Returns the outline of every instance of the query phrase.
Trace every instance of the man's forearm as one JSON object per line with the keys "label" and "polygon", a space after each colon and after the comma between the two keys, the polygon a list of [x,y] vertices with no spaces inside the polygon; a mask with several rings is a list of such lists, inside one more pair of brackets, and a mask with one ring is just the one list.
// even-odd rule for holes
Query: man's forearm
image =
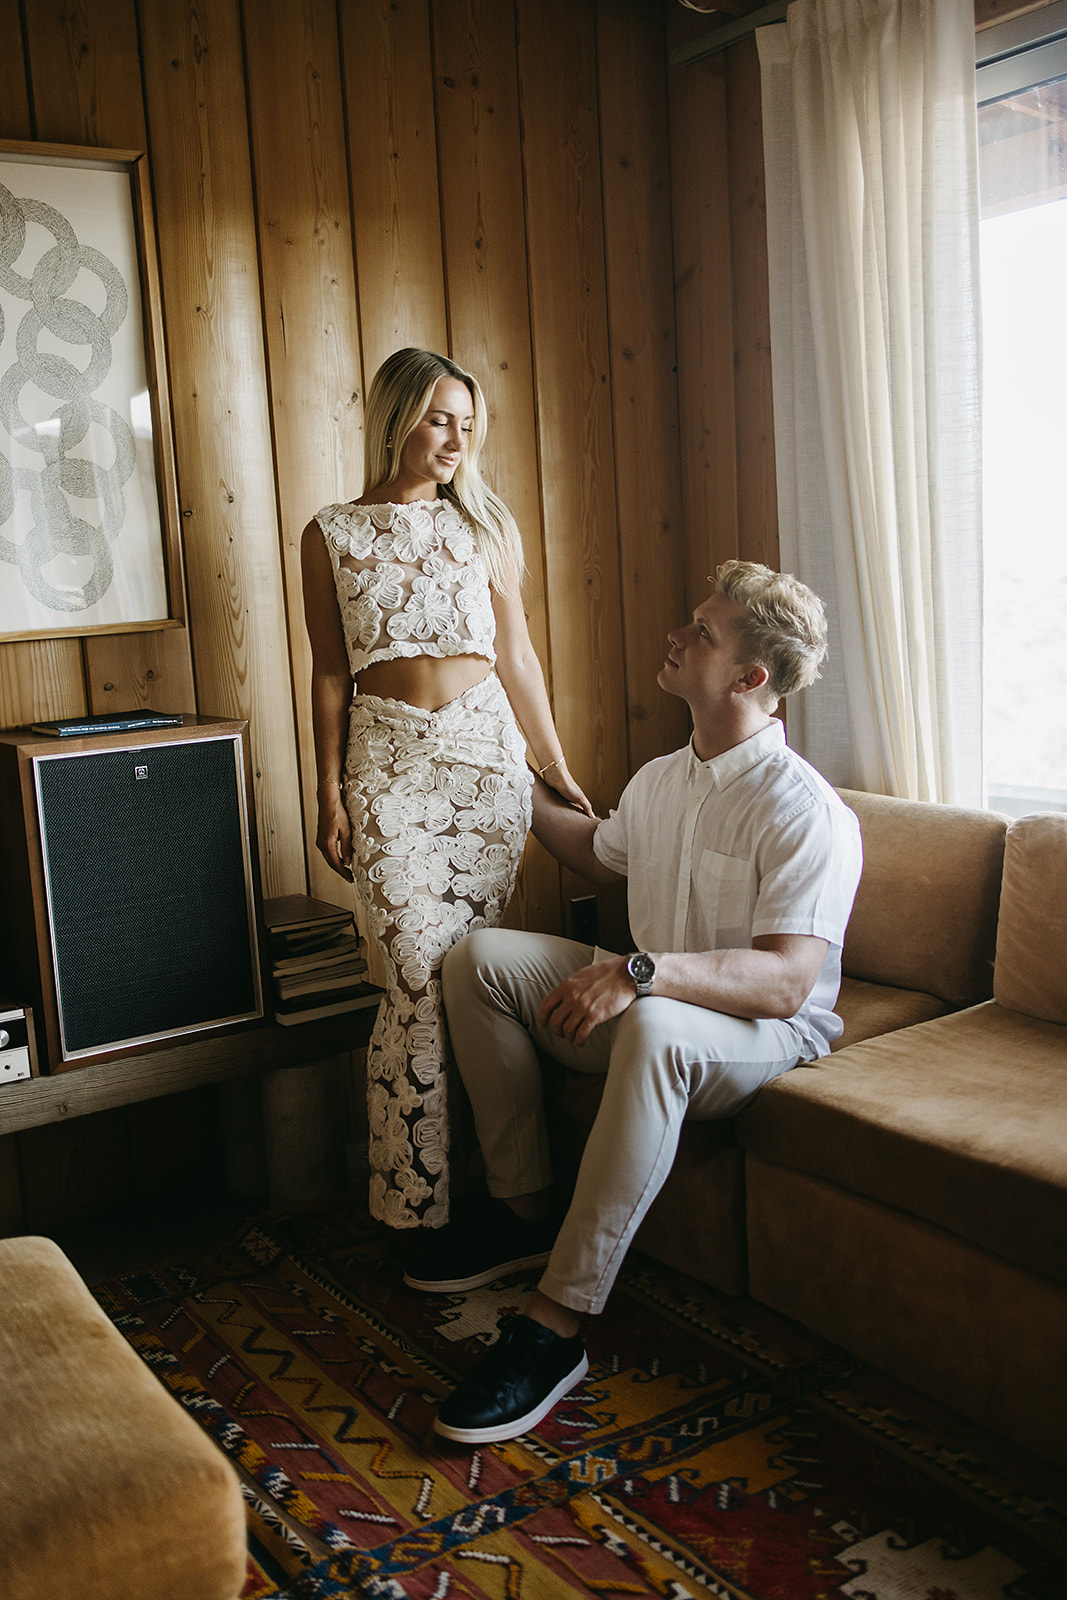
{"label": "man's forearm", "polygon": [[[775,935],[758,938],[754,948],[683,954],[653,953],[656,969],[651,994],[747,1019],[772,1018],[787,1020],[797,1013],[814,984],[828,945],[813,936]],[[626,958],[621,956],[579,969],[546,996],[540,1010],[541,1021],[575,1044],[583,1044],[593,1029],[636,1004],[634,984],[627,971]]]}
{"label": "man's forearm", "polygon": [[593,839],[600,819],[591,818],[569,805],[539,778],[535,778],[532,831],[537,839],[563,864],[592,882],[607,885],[624,881],[620,876],[603,865],[596,856],[593,847]]}
{"label": "man's forearm", "polygon": [[753,948],[696,953],[664,953],[655,955],[656,971],[652,993],[744,1018],[775,1018],[787,1020],[799,1010],[816,981],[828,947],[825,941],[811,936],[783,935],[763,937],[753,941]]}

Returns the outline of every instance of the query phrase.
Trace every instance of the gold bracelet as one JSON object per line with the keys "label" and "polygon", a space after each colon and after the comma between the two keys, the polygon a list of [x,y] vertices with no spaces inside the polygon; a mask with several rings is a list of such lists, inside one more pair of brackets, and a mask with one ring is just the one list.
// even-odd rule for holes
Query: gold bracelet
{"label": "gold bracelet", "polygon": [[336,789],[339,793],[342,786],[340,780],[324,780],[318,784],[316,793],[318,793],[325,789]]}
{"label": "gold bracelet", "polygon": [[562,756],[547,764],[539,769],[539,776],[543,777],[547,771],[562,764],[564,760]]}

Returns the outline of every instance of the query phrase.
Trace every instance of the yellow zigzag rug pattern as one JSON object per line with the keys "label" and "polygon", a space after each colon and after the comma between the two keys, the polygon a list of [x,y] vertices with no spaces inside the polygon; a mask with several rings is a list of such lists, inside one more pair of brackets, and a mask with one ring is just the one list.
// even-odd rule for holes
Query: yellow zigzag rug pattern
{"label": "yellow zigzag rug pattern", "polygon": [[250,1561],[244,1600],[304,1600],[353,1595],[385,1600],[558,1600],[653,1596],[673,1600],[1062,1600],[1067,1590],[1067,1518],[1056,1474],[938,1412],[910,1393],[751,1302],[731,1302],[636,1255],[628,1263],[604,1315],[589,1325],[590,1374],[531,1435],[481,1450],[447,1443],[430,1431],[436,1405],[494,1338],[498,1316],[521,1307],[529,1282],[516,1280],[463,1295],[428,1297],[407,1289],[383,1239],[353,1211],[257,1223],[233,1246],[214,1255],[94,1285],[99,1301],[141,1356],[229,1455],[244,1476],[249,1511]]}

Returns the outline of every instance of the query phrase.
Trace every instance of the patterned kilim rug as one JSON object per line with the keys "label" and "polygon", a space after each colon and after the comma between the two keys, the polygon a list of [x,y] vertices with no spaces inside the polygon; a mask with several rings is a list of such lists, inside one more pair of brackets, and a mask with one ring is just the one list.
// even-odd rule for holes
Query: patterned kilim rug
{"label": "patterned kilim rug", "polygon": [[528,1280],[444,1298],[407,1291],[386,1244],[354,1208],[317,1216],[255,1222],[232,1247],[202,1257],[97,1283],[93,1291],[134,1348],[234,1461],[245,1483],[251,1533],[246,1600],[362,1595],[399,1600],[568,1600],[572,1597],[755,1600],[1064,1600],[1067,1590],[1067,1517],[1060,1474],[1043,1469],[751,1302],[733,1302],[633,1255],[603,1316],[589,1323],[590,1375],[535,1432],[515,1442],[478,1449],[449,1444],[430,1432],[437,1402],[491,1341],[499,1314],[521,1307]]}

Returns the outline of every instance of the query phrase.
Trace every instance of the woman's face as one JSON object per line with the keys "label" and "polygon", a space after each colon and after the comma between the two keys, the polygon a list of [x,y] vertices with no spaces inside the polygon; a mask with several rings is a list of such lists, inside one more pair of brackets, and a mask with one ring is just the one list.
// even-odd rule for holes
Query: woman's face
{"label": "woman's face", "polygon": [[425,485],[430,499],[436,494],[436,486],[451,481],[468,447],[473,426],[473,401],[467,386],[460,380],[444,376],[435,385],[427,410],[405,440],[400,457],[400,475],[409,486]]}

